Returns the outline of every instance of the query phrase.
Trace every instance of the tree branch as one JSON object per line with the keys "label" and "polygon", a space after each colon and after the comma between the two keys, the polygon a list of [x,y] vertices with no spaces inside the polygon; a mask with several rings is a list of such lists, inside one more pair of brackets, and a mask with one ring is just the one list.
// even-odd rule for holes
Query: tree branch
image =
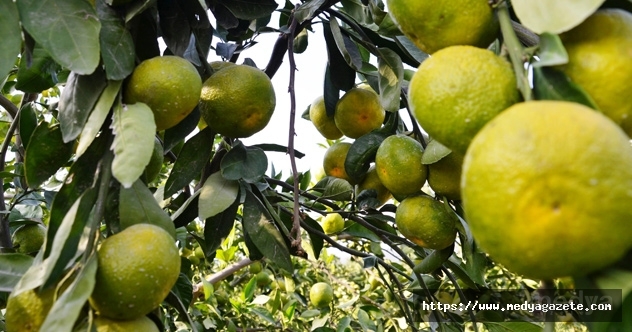
{"label": "tree branch", "polygon": [[[0,191],[0,252],[6,252],[12,248],[12,244],[8,219],[8,210],[5,214],[6,208],[4,194],[4,189]],[[15,112],[13,115],[13,119],[0,148],[0,172],[4,171],[6,155],[10,144],[19,122],[18,119],[19,111],[12,102],[10,105],[14,107]],[[6,97],[0,95],[0,101]]]}

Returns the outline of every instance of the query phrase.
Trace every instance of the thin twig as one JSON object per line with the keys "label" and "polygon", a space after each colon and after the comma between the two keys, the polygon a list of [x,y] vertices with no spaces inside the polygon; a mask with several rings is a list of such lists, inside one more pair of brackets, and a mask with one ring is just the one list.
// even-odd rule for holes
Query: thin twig
{"label": "thin twig", "polygon": [[301,228],[300,224],[301,220],[299,201],[299,186],[300,182],[296,165],[294,145],[294,139],[296,135],[295,129],[296,107],[295,80],[296,65],[293,50],[294,32],[297,26],[297,22],[292,13],[291,23],[289,31],[287,47],[288,49],[288,56],[290,67],[290,73],[288,91],[290,95],[290,117],[288,145],[288,152],[290,159],[293,177],[293,189],[294,200],[293,225],[290,234],[293,239],[291,244],[296,250],[299,255],[304,251],[301,246]]}
{"label": "thin twig", "polygon": [[0,106],[2,107],[8,112],[12,119],[14,119],[17,117],[18,109],[16,105],[11,101],[3,95],[0,94]]}

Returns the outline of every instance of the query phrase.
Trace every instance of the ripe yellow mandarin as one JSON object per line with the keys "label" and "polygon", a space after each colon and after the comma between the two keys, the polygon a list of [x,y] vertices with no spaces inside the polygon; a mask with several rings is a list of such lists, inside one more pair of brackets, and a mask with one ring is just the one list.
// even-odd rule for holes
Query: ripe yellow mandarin
{"label": "ripe yellow mandarin", "polygon": [[387,4],[390,15],[404,34],[409,38],[423,51],[430,54],[449,46],[458,45],[469,45],[486,48],[495,40],[499,32],[499,25],[495,14],[488,0],[446,0],[442,1],[422,0],[387,0]]}
{"label": "ripe yellow mandarin", "polygon": [[325,153],[323,160],[323,167],[324,171],[327,176],[331,176],[339,178],[352,182],[345,169],[344,163],[348,152],[352,144],[347,142],[336,142],[329,147]]}
{"label": "ripe yellow mandarin", "polygon": [[491,258],[517,273],[532,278],[546,279],[587,274],[605,267],[621,258],[632,246],[632,210],[629,205],[632,200],[632,149],[627,135],[612,121],[600,113],[576,103],[549,101],[533,101],[514,105],[487,124],[474,139],[464,158],[462,181],[462,196],[466,218],[475,239]]}
{"label": "ripe yellow mandarin", "polygon": [[329,117],[326,112],[324,97],[320,96],[310,105],[309,114],[311,121],[319,132],[326,138],[330,140],[335,140],[341,138],[343,135],[341,131],[337,128],[335,122],[334,117]]}
{"label": "ripe yellow mandarin", "polygon": [[416,119],[428,134],[451,150],[464,154],[472,138],[486,123],[499,113],[519,100],[519,95],[515,76],[508,62],[491,51],[470,46],[452,46],[441,50],[423,62],[413,77],[409,87],[409,103]]}
{"label": "ripe yellow mandarin", "polygon": [[274,89],[269,77],[262,70],[246,65],[232,65],[217,71],[204,82],[201,95],[200,108],[202,117],[208,126],[219,134],[234,138],[242,138],[249,137],[265,128],[270,120],[276,105],[276,98]]}
{"label": "ripe yellow mandarin", "polygon": [[7,302],[5,317],[5,327],[7,332],[35,332],[39,330],[52,306],[54,298],[55,288],[50,288],[41,292],[33,289],[21,293],[16,296],[10,295]]}
{"label": "ripe yellow mandarin", "polygon": [[434,163],[428,165],[428,183],[430,187],[438,197],[444,196],[448,199],[453,200],[461,200],[461,195],[460,182],[462,171],[463,155],[452,151],[451,153]]}
{"label": "ripe yellow mandarin", "polygon": [[445,207],[442,202],[435,200],[428,196],[412,196],[404,199],[398,206],[396,211],[395,220],[399,231],[407,238],[413,242],[423,247],[431,249],[442,249],[451,245],[455,240],[457,234],[455,225],[457,221],[456,216]]}
{"label": "ripe yellow mandarin", "polygon": [[578,26],[560,36],[569,55],[569,62],[561,68],[570,78],[574,82],[580,85],[592,98],[601,111],[616,123],[621,126],[628,136],[632,136],[632,104],[629,100],[632,90],[632,13],[619,9],[599,10]]}
{"label": "ripe yellow mandarin", "polygon": [[381,127],[385,117],[385,111],[380,102],[379,97],[372,89],[360,88],[356,87],[349,90],[343,96],[337,103],[334,118],[336,126],[344,135],[350,138],[358,138],[372,131]]}
{"label": "ripe yellow mandarin", "polygon": [[176,56],[160,56],[143,61],[135,68],[126,85],[124,96],[125,103],[132,104],[139,102],[147,104],[152,110],[158,131],[173,127],[189,115],[198,104],[202,87],[202,81],[195,67],[186,59]]}
{"label": "ripe yellow mandarin", "polygon": [[377,150],[375,160],[375,167],[379,178],[382,184],[395,196],[406,196],[418,192],[426,181],[428,171],[426,165],[422,164],[423,147],[421,143],[410,137],[401,134],[388,136],[381,144]]}
{"label": "ripe yellow mandarin", "polygon": [[129,320],[138,318],[147,314],[159,306],[166,297],[179,276],[180,270],[180,258],[179,251],[172,236],[165,230],[157,226],[149,224],[137,224],[129,227],[120,232],[105,239],[101,244],[97,252],[98,266],[94,290],[89,300],[92,307],[103,317],[118,320]]}

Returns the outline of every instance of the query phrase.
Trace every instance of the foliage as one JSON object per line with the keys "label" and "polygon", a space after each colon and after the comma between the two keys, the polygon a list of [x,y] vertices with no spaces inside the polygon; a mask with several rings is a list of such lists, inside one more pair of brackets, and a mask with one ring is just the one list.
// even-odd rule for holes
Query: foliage
{"label": "foliage", "polygon": [[[610,331],[631,329],[629,318],[622,323],[583,323],[581,317],[568,314],[548,316],[568,323],[543,323],[542,316],[528,311],[442,310],[423,306],[428,303],[457,305],[473,301],[483,304],[523,303],[538,294],[554,294],[575,287],[627,290],[618,312],[632,305],[630,258],[585,277],[537,281],[522,278],[496,264],[480,251],[471,235],[458,197],[445,197],[424,186],[424,194],[435,198],[457,222],[457,242],[439,251],[420,247],[401,235],[395,224],[396,199],[382,205],[374,187],[356,191],[348,181],[329,176],[314,179],[310,170],[297,170],[296,159],[305,156],[293,148],[297,103],[294,92],[295,52],[328,59],[323,80],[313,86],[322,86],[326,115],[331,117],[342,94],[365,82],[376,92],[386,115],[382,126],[354,140],[326,141],[329,146],[343,141],[350,145],[343,164],[350,178],[359,183],[372,168],[378,146],[389,136],[403,133],[419,141],[425,150],[422,164],[434,164],[451,152],[429,138],[415,122],[407,102],[409,82],[404,73],[429,58],[397,28],[381,0],[310,0],[278,4],[272,0],[238,1],[216,0],[134,0],[124,4],[107,0],[32,1],[0,1],[0,28],[3,33],[3,46],[0,50],[0,158],[0,173],[3,183],[0,200],[0,308],[4,308],[9,297],[35,289],[58,292],[42,331],[87,331],[95,319],[87,300],[93,290],[97,268],[96,247],[99,240],[137,222],[154,223],[175,234],[182,261],[180,277],[163,304],[148,316],[164,331],[239,331],[254,330],[317,331],[539,331],[544,329]],[[208,61],[213,58],[260,68],[271,79],[282,65],[290,66],[288,146],[266,143],[247,145],[241,140],[219,135],[210,127],[198,129],[201,115],[198,107],[174,127],[156,133],[150,108],[144,104],[123,104],[126,80],[139,63],[159,55],[176,55],[193,64],[204,82],[217,71]],[[529,16],[527,11],[516,13],[502,0],[492,6],[499,19],[502,35],[490,47],[497,55],[510,58],[523,99],[591,100],[581,89],[551,67],[565,50],[554,33],[538,36],[510,18]],[[46,240],[35,257],[13,252],[10,235],[20,226],[35,223],[47,225]],[[269,45],[270,61],[262,66],[240,55],[246,48],[262,48],[256,37],[271,33],[279,36],[275,45]],[[318,281],[332,284],[335,300],[328,307],[316,308],[309,304],[309,288]],[[158,177],[148,183],[143,175],[157,138],[162,145],[165,157]],[[347,220],[341,233],[326,235],[317,219],[334,211]],[[289,153],[292,173],[288,178],[267,165],[269,153]],[[308,47],[316,27],[323,32],[327,50]],[[531,87],[525,64],[555,60],[533,71],[535,86]],[[255,273],[244,267],[259,261],[264,269]],[[611,0],[603,6],[631,6]],[[573,11],[560,11],[558,16],[580,15]],[[615,312],[604,312],[601,321],[607,321]]]}

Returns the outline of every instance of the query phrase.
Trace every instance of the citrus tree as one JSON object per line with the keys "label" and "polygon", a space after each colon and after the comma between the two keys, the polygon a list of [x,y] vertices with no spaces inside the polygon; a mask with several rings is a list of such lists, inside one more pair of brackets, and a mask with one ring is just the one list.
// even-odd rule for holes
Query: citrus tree
{"label": "citrus tree", "polygon": [[[63,1],[3,0],[0,5],[3,44],[0,50],[0,176],[0,331],[29,331],[631,331],[632,153],[630,146],[632,106],[632,6],[629,1],[375,0],[239,1],[217,0],[67,0]],[[315,78],[316,100],[297,100],[295,55],[327,59],[323,77]],[[286,144],[246,140],[263,129],[277,126],[272,114],[283,108],[290,124]],[[296,140],[309,140],[326,150],[321,165],[299,170],[297,160],[306,156],[295,148]],[[290,70],[287,96],[280,97],[271,80],[284,65]],[[289,176],[270,166],[269,156],[287,153]],[[296,123],[308,120],[322,137],[297,133]],[[242,54],[251,49],[269,54],[267,63],[257,63]],[[309,46],[316,33],[324,37],[325,49]],[[272,44],[258,42],[265,33],[277,36]]]}

